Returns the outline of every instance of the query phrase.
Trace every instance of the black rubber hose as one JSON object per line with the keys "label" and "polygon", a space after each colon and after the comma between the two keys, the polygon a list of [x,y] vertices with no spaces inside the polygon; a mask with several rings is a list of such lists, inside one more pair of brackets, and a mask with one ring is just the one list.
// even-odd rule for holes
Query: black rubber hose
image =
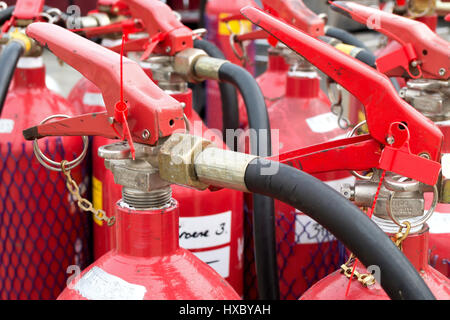
{"label": "black rubber hose", "polygon": [[3,48],[0,58],[0,117],[2,112],[3,108],[11,81],[13,76],[19,59],[24,52],[24,48],[22,44],[16,41],[12,41]]}
{"label": "black rubber hose", "polygon": [[[236,90],[232,84],[219,81],[219,87],[221,96],[222,110],[223,136],[224,140],[226,140],[226,130],[228,129],[237,130],[239,127],[239,115],[238,100]],[[211,57],[219,59],[225,59],[225,57],[221,50],[214,44],[206,40],[196,39],[194,42],[194,46],[195,48],[203,50]],[[232,150],[237,151],[237,141],[229,141],[229,146]]]}
{"label": "black rubber hose", "polygon": [[325,35],[331,37],[338,39],[344,43],[347,44],[355,46],[366,50],[370,52],[370,50],[365,44],[350,33],[342,29],[334,27],[328,26],[325,29]]}
{"label": "black rubber hose", "polygon": [[[2,25],[11,18],[12,15],[15,8],[15,5],[12,5],[1,11],[0,12],[0,25]],[[61,20],[65,21],[67,18],[67,14],[63,12],[62,12],[61,16]],[[46,11],[47,11],[55,8],[45,5],[44,4],[43,10]],[[63,26],[65,26],[58,22],[57,24]]]}
{"label": "black rubber hose", "polygon": [[[370,51],[368,51],[362,48],[358,48],[361,49],[354,57],[360,61],[376,69],[376,56]],[[337,44],[335,38],[334,38],[327,36],[320,36],[319,39],[335,47],[338,43]],[[397,92],[401,89],[399,84],[396,78],[392,77],[391,76],[390,80]]]}
{"label": "black rubber hose", "polygon": [[[253,194],[253,229],[255,261],[258,287],[259,298],[265,300],[279,300],[279,280],[277,260],[275,215],[274,210],[274,203],[273,199],[265,196]],[[251,132],[256,133],[255,139],[251,141],[251,153],[257,155],[271,155],[271,137],[269,120],[266,106],[263,94],[255,79],[248,71],[241,67],[231,63],[224,63],[219,70],[219,79],[233,84],[238,90],[242,96],[246,107]]]}
{"label": "black rubber hose", "polygon": [[362,50],[358,52],[355,56],[355,58],[368,65],[372,67],[372,68],[376,68],[376,58],[374,54],[372,52],[362,49]]}
{"label": "black rubber hose", "polygon": [[[319,180],[306,173],[286,165],[262,159],[255,159],[249,165],[245,174],[245,182],[249,191],[271,196],[292,206],[309,216],[327,229],[351,251],[355,254],[362,263],[366,266],[376,265],[380,268],[381,278],[380,284],[391,299],[422,300],[431,300],[436,299],[421,277],[409,261],[382,230],[361,211],[354,205],[333,189]],[[262,175],[260,170],[269,164],[279,165],[276,175]]]}
{"label": "black rubber hose", "polygon": [[15,6],[10,6],[5,9],[1,11],[0,12],[0,25],[2,25],[12,17],[12,14],[15,8]]}

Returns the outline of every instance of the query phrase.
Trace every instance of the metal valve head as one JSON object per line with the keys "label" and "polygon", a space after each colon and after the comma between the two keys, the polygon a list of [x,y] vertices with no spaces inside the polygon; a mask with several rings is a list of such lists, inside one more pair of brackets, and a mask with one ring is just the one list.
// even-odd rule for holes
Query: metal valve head
{"label": "metal valve head", "polygon": [[[44,46],[48,48],[57,56],[80,72],[101,90],[106,106],[107,112],[84,115],[47,124],[31,128],[23,132],[27,140],[31,140],[45,136],[84,135],[98,135],[110,138],[116,138],[117,134],[111,125],[115,118],[116,104],[120,101],[121,83],[121,62],[120,55],[60,27],[45,23],[33,23],[27,29],[27,34]],[[182,105],[159,88],[146,74],[137,63],[127,58],[123,58],[123,94],[127,112],[127,123],[131,136],[135,142],[151,145],[156,145],[160,139],[171,135],[174,131],[185,128]],[[121,130],[121,123],[115,123],[117,132]],[[144,131],[149,133],[144,135]]]}

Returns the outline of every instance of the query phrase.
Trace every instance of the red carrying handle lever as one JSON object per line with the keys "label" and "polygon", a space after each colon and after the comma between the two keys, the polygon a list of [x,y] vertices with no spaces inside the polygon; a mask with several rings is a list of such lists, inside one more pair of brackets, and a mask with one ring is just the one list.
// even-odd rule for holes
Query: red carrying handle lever
{"label": "red carrying handle lever", "polygon": [[151,50],[159,53],[163,53],[166,55],[173,55],[185,49],[193,47],[193,35],[192,30],[185,26],[178,20],[170,7],[158,0],[123,0],[122,2],[128,5],[133,17],[141,19],[148,33],[152,38],[152,43],[150,43]]}
{"label": "red carrying handle lever", "polygon": [[384,34],[391,39],[396,41],[400,44],[395,50],[382,57],[377,60],[377,67],[379,71],[389,76],[403,76],[408,75],[412,78],[416,78],[421,77],[426,78],[447,80],[450,76],[450,43],[441,38],[430,29],[423,23],[373,8],[348,1],[335,1],[330,4],[332,9],[342,13],[356,21]]}
{"label": "red carrying handle lever", "polygon": [[15,5],[15,8],[12,15],[15,19],[26,20],[32,20],[39,16],[40,13],[42,12],[45,0],[18,0]]}
{"label": "red carrying handle lever", "polygon": [[324,36],[324,21],[312,11],[300,0],[262,0],[263,7],[269,10],[269,12],[277,16],[310,35],[314,37]]}
{"label": "red carrying handle lever", "polygon": [[10,27],[14,25],[16,20],[28,20],[35,21],[39,16],[43,9],[45,0],[17,0],[14,10],[12,14],[11,19],[5,22],[1,28],[1,33],[6,33]]}
{"label": "red carrying handle lever", "polygon": [[[24,132],[24,136],[29,140],[46,136],[81,135],[99,135],[107,137],[116,137],[115,131],[111,126],[112,121],[116,130],[123,130],[120,123],[114,123],[116,108],[121,96],[120,55],[60,27],[46,23],[34,23],[27,27],[27,34],[49,49],[57,56],[80,72],[98,87],[102,92],[107,111],[103,113],[96,113],[79,116],[30,128]],[[157,143],[160,138],[169,136],[176,130],[185,128],[183,116],[183,109],[180,103],[165,93],[153,83],[136,62],[123,57],[123,70],[124,78],[123,91],[124,101],[127,106],[127,122],[133,141],[153,145]]]}
{"label": "red carrying handle lever", "polygon": [[[443,134],[432,121],[428,119],[400,98],[387,77],[368,66],[330,46],[290,26],[254,7],[245,7],[241,11],[247,18],[299,54],[350,92],[365,106],[366,117],[370,135],[384,147],[380,160],[383,164],[390,163],[388,167],[394,171],[424,182],[435,183],[439,174],[440,166],[440,152],[443,141]],[[391,123],[402,123],[407,126],[410,134],[408,142],[400,132],[391,133]],[[413,163],[422,165],[421,170],[427,174],[417,174],[418,168],[408,165]],[[426,160],[418,155],[425,155],[433,161]],[[431,179],[427,179],[426,175],[432,175]],[[388,141],[394,142],[389,145]]]}

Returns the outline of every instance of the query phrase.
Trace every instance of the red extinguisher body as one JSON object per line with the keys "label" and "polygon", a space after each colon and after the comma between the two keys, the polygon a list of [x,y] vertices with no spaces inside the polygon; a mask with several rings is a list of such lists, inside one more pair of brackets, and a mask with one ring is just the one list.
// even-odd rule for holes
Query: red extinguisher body
{"label": "red extinguisher body", "polygon": [[[74,115],[72,109],[67,100],[50,91],[45,84],[45,69],[41,57],[20,59],[2,111],[0,122],[0,204],[0,299],[55,299],[65,286],[67,275],[67,271],[70,266],[86,267],[91,261],[89,242],[90,232],[90,221],[85,213],[81,211],[66,189],[64,176],[60,172],[50,171],[42,166],[33,154],[33,144],[25,142],[22,131],[36,125],[36,121],[40,121],[54,114]],[[53,161],[72,160],[82,152],[83,146],[80,137],[44,138],[39,143],[41,150]],[[87,183],[83,179],[86,170],[86,161],[71,171],[72,176],[80,188],[82,196],[86,196]]]}
{"label": "red extinguisher body", "polygon": [[[240,295],[243,291],[243,196],[241,192],[225,189],[213,192],[209,190],[201,191],[174,185],[172,188],[173,196],[180,204],[180,246],[189,250],[216,270],[223,277],[228,281]],[[95,208],[105,210],[107,214],[113,211],[116,203],[121,197],[121,186],[114,183],[113,174],[104,167],[104,160],[97,155],[97,147],[116,142],[102,137],[93,137],[93,203]],[[209,131],[192,107],[192,93],[190,89],[185,92],[171,95],[179,101],[185,103],[184,111],[189,123],[193,135],[201,135],[224,147],[222,139],[213,131]],[[102,104],[95,106],[94,104],[101,101],[101,93],[98,88],[87,80],[81,80],[70,94],[84,112],[96,112],[105,108]],[[94,258],[99,258],[114,247],[114,232],[103,221],[94,221]],[[147,74],[151,77],[151,71],[146,69]],[[82,104],[86,102],[92,102],[91,105]]]}
{"label": "red extinguisher body", "polygon": [[[252,32],[252,23],[246,19],[230,21],[228,24],[220,20],[228,16],[240,15],[240,9],[249,5],[257,6],[252,0],[227,1],[213,0],[207,2],[206,8],[205,19],[206,29],[208,30],[207,39],[215,44],[224,54],[226,59],[233,63],[243,66],[251,73],[254,74],[254,66],[252,65],[255,55],[255,47],[253,42],[245,43],[245,50],[249,60],[244,65],[244,60],[240,60],[233,51],[230,42],[231,31],[236,34]],[[222,130],[222,109],[220,96],[220,92],[217,81],[206,81],[206,123],[208,127]],[[243,52],[238,52],[241,56]]]}
{"label": "red extinguisher body", "polygon": [[[340,259],[337,240],[317,223],[294,208],[275,200],[275,212],[277,223],[278,261],[280,280],[280,295],[282,299],[298,299],[303,292],[314,283],[334,270],[339,266]],[[286,76],[285,96],[273,104],[268,111],[272,133],[272,154],[277,154],[319,143],[325,142],[344,134],[337,124],[337,117],[330,112],[330,103],[327,97],[320,89],[320,78],[315,70],[289,72]],[[246,262],[248,271],[245,276],[246,292],[246,298],[256,299],[256,290],[253,251],[252,245],[246,245]],[[316,176],[338,189],[341,183],[345,183],[354,180],[347,172],[332,172]],[[247,243],[251,243],[251,226],[246,225],[246,237]],[[251,196],[245,195],[246,206],[252,211]]]}
{"label": "red extinguisher body", "polygon": [[[266,71],[256,78],[256,80],[264,96],[267,109],[269,110],[273,104],[284,97],[286,89],[286,74],[290,66],[286,62],[283,56],[281,56],[279,48],[270,48],[268,52],[268,62]],[[239,118],[241,127],[245,128],[248,124],[248,118],[244,102],[241,96],[239,96]]]}
{"label": "red extinguisher body", "polygon": [[[450,245],[449,247],[450,240],[450,204],[438,203],[434,212],[428,222],[430,229],[429,244],[430,264],[437,270],[448,277],[450,277]],[[444,135],[444,142],[442,150],[442,161],[450,161],[450,121],[437,122],[438,127],[439,127]]]}
{"label": "red extinguisher body", "polygon": [[[347,295],[346,294],[349,279],[339,271],[336,271],[318,282],[302,295],[301,300],[387,300],[389,298],[378,282],[373,285],[366,287],[360,283],[353,280]],[[409,236],[402,242],[403,252],[419,272],[425,282],[437,299],[447,300],[450,299],[450,282],[448,278],[436,270],[428,264],[428,238],[429,236],[428,227],[424,227],[420,232]],[[363,273],[368,273],[364,267],[356,267],[356,271]],[[383,281],[382,277],[379,281]]]}
{"label": "red extinguisher body", "polygon": [[118,203],[115,212],[116,220],[115,224],[116,244],[114,248],[100,258],[70,282],[68,286],[58,298],[62,300],[109,300],[113,299],[130,300],[218,300],[239,299],[239,295],[211,268],[187,250],[179,247],[178,241],[179,217],[178,205],[177,201],[172,199],[171,203],[162,209],[138,210],[130,209]]}

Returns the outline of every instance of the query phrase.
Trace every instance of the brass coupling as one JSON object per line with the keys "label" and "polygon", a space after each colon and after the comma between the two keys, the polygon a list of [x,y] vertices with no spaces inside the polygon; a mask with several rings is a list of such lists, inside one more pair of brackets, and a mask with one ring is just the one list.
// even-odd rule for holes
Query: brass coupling
{"label": "brass coupling", "polygon": [[24,49],[23,56],[40,56],[42,53],[42,47],[37,44],[32,38],[28,37],[25,33],[20,30],[22,29],[17,28],[8,34],[7,40],[5,44],[9,43],[14,41],[20,43]]}
{"label": "brass coupling", "polygon": [[200,190],[204,190],[210,186],[225,188],[229,188],[240,191],[249,192],[244,181],[246,169],[249,164],[256,156],[218,148],[210,141],[197,136],[175,133],[161,146],[158,156],[159,173],[161,178],[175,184],[193,187]]}
{"label": "brass coupling", "polygon": [[209,57],[203,50],[193,48],[189,48],[182,51],[175,55],[174,60],[174,71],[184,77],[189,82],[201,82],[205,80],[219,80],[219,70],[224,63],[228,63],[228,61],[226,60]]}

